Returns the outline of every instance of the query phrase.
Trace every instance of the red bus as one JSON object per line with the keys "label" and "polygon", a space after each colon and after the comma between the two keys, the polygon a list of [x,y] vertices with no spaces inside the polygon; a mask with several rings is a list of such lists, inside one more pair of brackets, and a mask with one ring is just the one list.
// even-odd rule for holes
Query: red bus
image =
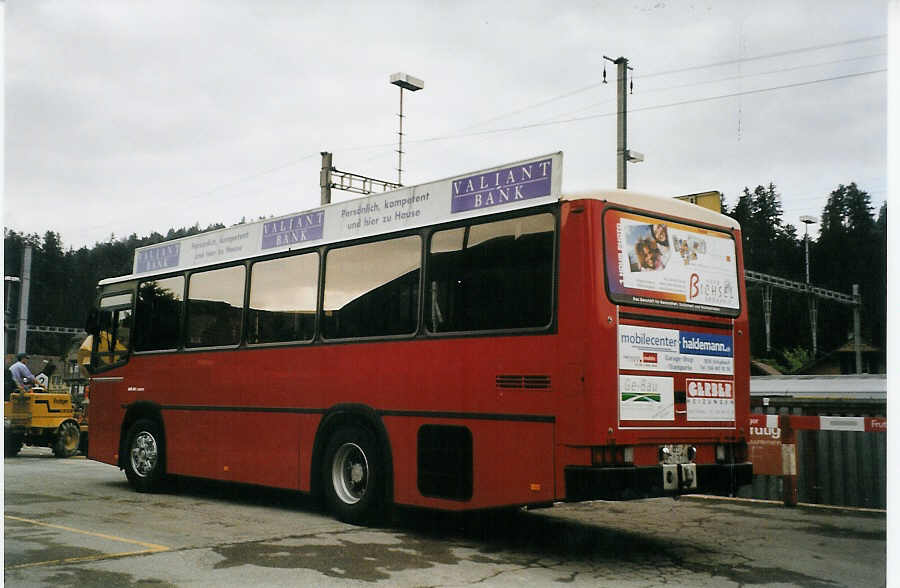
{"label": "red bus", "polygon": [[750,480],[745,428],[749,410],[749,340],[739,225],[732,219],[683,201],[616,190],[573,196],[560,194],[561,152],[534,159],[138,249],[132,275],[101,280],[89,328],[94,333],[90,458],[122,468],[136,491],[153,491],[166,475],[188,476],[298,490],[320,496],[338,518],[352,523],[373,520],[393,504],[449,510],[483,509],[596,499],[623,499],[696,493],[731,493]]}

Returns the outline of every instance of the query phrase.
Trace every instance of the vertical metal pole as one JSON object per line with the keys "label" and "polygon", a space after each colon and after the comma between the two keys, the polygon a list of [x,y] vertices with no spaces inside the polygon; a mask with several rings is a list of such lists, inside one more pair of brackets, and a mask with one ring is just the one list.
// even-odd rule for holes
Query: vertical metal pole
{"label": "vertical metal pole", "polygon": [[32,251],[31,246],[25,246],[22,259],[22,271],[19,304],[19,311],[16,352],[23,353],[27,351],[26,346],[27,329],[29,306],[30,285],[31,273]]}
{"label": "vertical metal pole", "polygon": [[791,423],[791,417],[788,415],[780,415],[782,460],[783,502],[785,506],[796,506],[798,502],[797,442],[795,432]]}
{"label": "vertical metal pole", "polygon": [[627,183],[626,158],[627,150],[627,123],[626,119],[627,103],[627,67],[628,61],[625,57],[620,57],[613,62],[617,65],[617,188],[622,189],[627,189]]}
{"label": "vertical metal pole", "polygon": [[810,275],[809,252],[808,227],[808,224],[806,224],[805,243],[805,263],[806,283],[809,284],[810,282]]}
{"label": "vertical metal pole", "polygon": [[854,344],[856,373],[858,374],[862,373],[862,369],[860,331],[860,301],[859,284],[853,284],[852,288],[852,292],[855,303],[853,309],[854,331]]}
{"label": "vertical metal pole", "polygon": [[322,159],[320,175],[321,205],[326,205],[331,203],[331,186],[332,182],[331,178],[331,174],[333,167],[333,154],[329,152],[321,152]]}
{"label": "vertical metal pole", "polygon": [[764,318],[766,338],[766,349],[767,353],[771,353],[771,324],[772,290],[772,286],[764,285],[763,290]]}
{"label": "vertical metal pole", "polygon": [[399,87],[400,92],[399,121],[398,144],[398,184],[402,186],[402,158],[403,152],[402,148],[403,126],[403,88]]}
{"label": "vertical metal pole", "polygon": [[817,299],[814,294],[809,294],[808,301],[810,318],[811,332],[812,350],[814,360],[817,356]]}

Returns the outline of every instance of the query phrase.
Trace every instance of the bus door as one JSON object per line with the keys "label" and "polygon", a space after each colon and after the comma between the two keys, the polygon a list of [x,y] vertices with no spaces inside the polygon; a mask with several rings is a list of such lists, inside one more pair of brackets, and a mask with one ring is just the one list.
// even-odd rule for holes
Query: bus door
{"label": "bus door", "polygon": [[113,451],[118,445],[118,425],[121,421],[121,404],[127,401],[127,382],[119,369],[128,361],[131,345],[131,335],[133,324],[133,293],[127,292],[100,296],[98,310],[93,313],[88,325],[91,341],[91,397],[95,401],[90,410],[90,421],[97,426],[92,427],[89,449],[89,458],[115,464],[113,455],[95,455],[98,450]]}

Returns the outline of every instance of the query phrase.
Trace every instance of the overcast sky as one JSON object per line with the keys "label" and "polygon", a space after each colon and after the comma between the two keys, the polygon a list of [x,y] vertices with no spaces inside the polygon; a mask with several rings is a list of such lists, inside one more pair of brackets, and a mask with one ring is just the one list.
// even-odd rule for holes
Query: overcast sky
{"label": "overcast sky", "polygon": [[[608,85],[601,84],[605,56],[626,56],[633,67],[634,92],[629,96],[628,147],[645,154],[645,162],[629,166],[629,189],[675,195],[718,189],[732,206],[743,188],[774,182],[781,194],[785,222],[797,225],[800,214],[819,216],[831,189],[853,181],[870,193],[877,209],[886,197],[886,2],[875,0],[681,1],[509,2],[190,1],[63,1],[9,0],[5,16],[5,163],[4,226],[22,232],[58,231],[65,246],[75,248],[135,233],[142,236],[176,227],[285,214],[318,206],[320,151],[333,151],[336,168],[395,181],[398,89],[388,83],[390,74],[401,70],[426,81],[424,91],[405,95],[404,184],[422,183],[558,150],[564,151],[563,192],[616,187],[615,65],[606,63]],[[355,197],[350,193],[335,192],[335,202]]]}

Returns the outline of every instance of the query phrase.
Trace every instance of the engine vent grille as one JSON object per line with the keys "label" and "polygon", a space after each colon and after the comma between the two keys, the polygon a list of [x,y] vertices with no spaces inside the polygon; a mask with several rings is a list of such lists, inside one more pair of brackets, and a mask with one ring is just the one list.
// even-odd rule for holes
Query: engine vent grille
{"label": "engine vent grille", "polygon": [[551,387],[551,379],[549,375],[520,375],[502,374],[496,376],[496,384],[497,388],[506,389],[533,390],[549,390]]}

